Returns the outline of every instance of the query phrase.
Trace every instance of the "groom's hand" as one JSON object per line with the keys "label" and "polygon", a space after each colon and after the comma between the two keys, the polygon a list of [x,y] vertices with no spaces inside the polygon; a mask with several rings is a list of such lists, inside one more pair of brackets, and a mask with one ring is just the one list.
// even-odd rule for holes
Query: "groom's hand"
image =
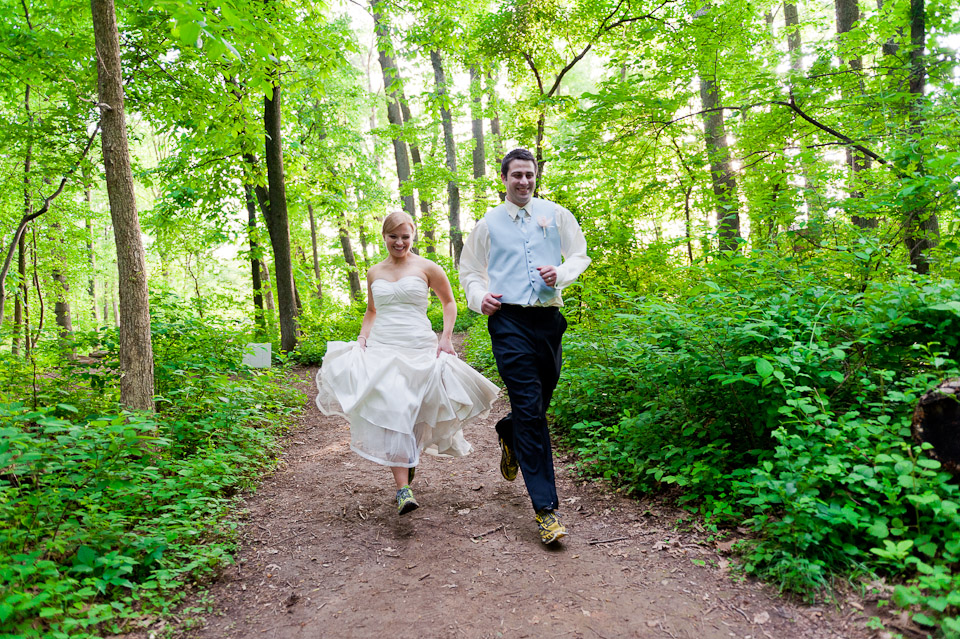
{"label": "groom's hand", "polygon": [[483,314],[488,316],[493,314],[499,310],[501,306],[501,302],[499,300],[502,296],[502,294],[497,294],[487,293],[483,298],[481,304],[481,311]]}
{"label": "groom's hand", "polygon": [[548,286],[553,287],[556,285],[557,279],[557,271],[555,267],[551,265],[547,265],[538,267],[537,268],[541,277]]}

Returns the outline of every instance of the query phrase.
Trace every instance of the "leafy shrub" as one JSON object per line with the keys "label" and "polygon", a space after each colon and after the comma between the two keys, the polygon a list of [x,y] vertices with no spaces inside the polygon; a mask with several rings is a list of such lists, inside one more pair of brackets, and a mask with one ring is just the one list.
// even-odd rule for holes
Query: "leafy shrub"
{"label": "leafy shrub", "polygon": [[[0,529],[0,626],[14,637],[94,637],[129,629],[130,620],[150,612],[165,612],[182,595],[185,583],[229,561],[234,525],[226,519],[239,491],[253,486],[259,474],[273,465],[280,435],[293,412],[304,403],[303,394],[288,385],[282,370],[252,371],[241,368],[233,342],[242,343],[242,331],[228,332],[215,321],[199,321],[186,314],[167,313],[154,321],[158,390],[156,415],[122,412],[106,398],[116,398],[115,344],[109,331],[97,336],[107,355],[93,364],[84,364],[41,350],[35,351],[33,363],[65,363],[64,367],[38,371],[21,386],[6,389],[0,408],[0,518],[6,525]],[[9,400],[14,394],[26,395],[33,386],[40,387],[29,403]],[[16,367],[4,362],[4,374]]]}
{"label": "leafy shrub", "polygon": [[303,333],[294,354],[294,360],[303,365],[319,365],[322,361],[329,341],[350,341],[355,340],[360,330],[365,307],[357,304],[344,308],[330,308],[320,317],[305,317],[301,326]]}
{"label": "leafy shrub", "polygon": [[470,327],[464,340],[465,361],[476,369],[493,382],[503,387],[492,351],[490,339],[487,327],[487,316],[478,315]]}
{"label": "leafy shrub", "polygon": [[[479,316],[478,314],[468,308],[465,303],[459,301],[457,317],[453,329],[454,332],[466,332],[472,326]],[[443,326],[443,319],[442,306],[437,300],[432,300],[427,312],[427,316],[431,323],[432,330],[438,333],[442,332]]]}
{"label": "leafy shrub", "polygon": [[567,336],[564,373],[552,409],[557,431],[579,452],[581,471],[606,477],[634,491],[675,490],[680,502],[699,510],[715,527],[747,523],[757,536],[744,550],[745,570],[779,582],[781,587],[811,595],[835,574],[882,573],[907,579],[896,591],[895,604],[924,608],[914,618],[949,634],[957,629],[960,579],[955,569],[960,550],[957,484],[909,440],[909,422],[915,400],[942,379],[957,375],[960,306],[954,281],[916,284],[909,275],[853,291],[845,281],[830,281],[811,269],[788,270],[773,259],[743,259],[719,268],[690,274],[703,278],[674,300],[643,298],[629,299]]}

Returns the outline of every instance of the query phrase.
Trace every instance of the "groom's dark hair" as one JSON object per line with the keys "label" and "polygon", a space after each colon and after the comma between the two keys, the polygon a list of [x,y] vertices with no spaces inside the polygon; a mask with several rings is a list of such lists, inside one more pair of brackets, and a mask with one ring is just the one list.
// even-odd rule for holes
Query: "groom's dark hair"
{"label": "groom's dark hair", "polygon": [[510,163],[515,160],[520,160],[533,162],[535,170],[538,174],[538,168],[536,159],[530,151],[524,148],[516,148],[506,154],[501,163],[501,176],[506,176],[509,170]]}

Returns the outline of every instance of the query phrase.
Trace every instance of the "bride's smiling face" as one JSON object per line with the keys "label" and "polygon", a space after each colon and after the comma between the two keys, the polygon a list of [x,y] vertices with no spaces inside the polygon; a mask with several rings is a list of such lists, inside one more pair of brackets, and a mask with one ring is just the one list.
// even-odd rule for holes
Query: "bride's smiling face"
{"label": "bride's smiling face", "polygon": [[395,258],[401,258],[406,257],[411,248],[413,240],[413,230],[409,224],[405,223],[396,227],[383,235],[386,246],[390,255]]}

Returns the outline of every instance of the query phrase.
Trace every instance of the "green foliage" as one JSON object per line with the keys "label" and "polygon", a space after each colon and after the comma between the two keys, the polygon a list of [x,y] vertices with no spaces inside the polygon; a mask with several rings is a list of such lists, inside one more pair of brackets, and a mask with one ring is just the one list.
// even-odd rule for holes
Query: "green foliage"
{"label": "green foliage", "polygon": [[[259,474],[273,465],[280,435],[303,396],[287,384],[281,371],[251,372],[239,366],[239,347],[230,343],[242,335],[223,335],[222,327],[165,309],[153,327],[157,348],[158,413],[153,415],[119,412],[115,402],[117,380],[111,354],[95,365],[41,369],[35,379],[40,386],[36,407],[9,398],[30,387],[9,387],[0,408],[0,520],[6,523],[0,531],[0,622],[5,632],[22,637],[95,637],[129,630],[131,620],[150,612],[167,612],[184,595],[185,585],[230,560],[234,525],[227,517],[239,491],[251,488]],[[33,361],[43,364],[54,357],[40,350]],[[109,352],[114,346],[108,333],[99,336]]]}
{"label": "green foliage", "polygon": [[301,317],[301,327],[303,335],[293,356],[296,361],[304,365],[319,365],[322,361],[329,341],[352,341],[356,339],[361,327],[365,306],[358,303],[347,307],[332,307],[328,304],[320,315],[306,315]]}
{"label": "green foliage", "polygon": [[770,255],[756,255],[674,275],[690,284],[687,293],[670,299],[638,296],[567,336],[564,373],[552,407],[557,427],[579,454],[581,471],[618,482],[633,491],[671,490],[680,502],[702,513],[716,528],[749,524],[756,536],[744,550],[745,569],[808,596],[822,589],[834,574],[880,573],[909,579],[897,592],[902,605],[920,604],[946,633],[958,610],[944,598],[960,586],[956,543],[943,541],[960,537],[959,486],[909,440],[909,425],[916,399],[943,379],[960,374],[960,315],[954,281],[916,281],[909,274],[871,285],[862,293],[817,271]]}
{"label": "green foliage", "polygon": [[[458,302],[458,309],[457,318],[453,328],[453,332],[466,332],[477,320],[480,315],[469,309],[464,302]],[[436,300],[431,300],[431,303],[427,310],[427,316],[431,323],[432,330],[439,333],[443,328],[443,320],[442,305]]]}
{"label": "green foliage", "polygon": [[487,315],[477,315],[476,319],[469,328],[464,341],[465,361],[492,381],[503,387],[492,351],[490,337],[487,328]]}

